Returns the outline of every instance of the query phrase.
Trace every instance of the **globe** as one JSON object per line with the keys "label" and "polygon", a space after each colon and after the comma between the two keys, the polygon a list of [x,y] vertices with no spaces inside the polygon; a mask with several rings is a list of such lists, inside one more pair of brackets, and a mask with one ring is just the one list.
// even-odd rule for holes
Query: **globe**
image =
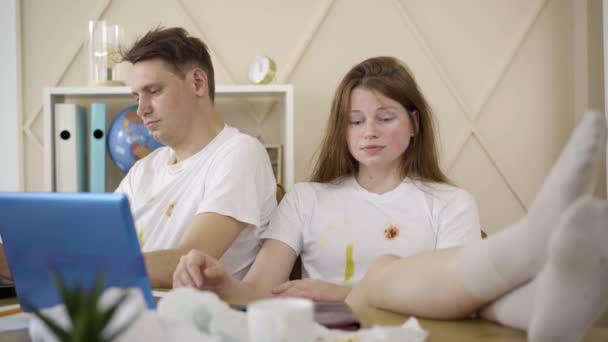
{"label": "globe", "polygon": [[136,161],[143,158],[157,148],[163,145],[154,139],[152,135],[143,123],[142,119],[137,114],[137,104],[126,108],[116,116],[110,125],[107,137],[107,146],[111,160],[123,173],[127,173]]}

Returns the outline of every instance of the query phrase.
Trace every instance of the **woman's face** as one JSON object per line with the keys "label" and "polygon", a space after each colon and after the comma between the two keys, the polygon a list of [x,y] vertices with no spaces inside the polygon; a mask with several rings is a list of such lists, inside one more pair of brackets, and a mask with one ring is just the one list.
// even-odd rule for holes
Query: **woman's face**
{"label": "woman's face", "polygon": [[387,171],[398,170],[401,157],[406,150],[415,131],[408,113],[401,104],[375,91],[361,87],[357,87],[352,90],[347,134],[347,142],[350,153],[359,163],[359,171]]}

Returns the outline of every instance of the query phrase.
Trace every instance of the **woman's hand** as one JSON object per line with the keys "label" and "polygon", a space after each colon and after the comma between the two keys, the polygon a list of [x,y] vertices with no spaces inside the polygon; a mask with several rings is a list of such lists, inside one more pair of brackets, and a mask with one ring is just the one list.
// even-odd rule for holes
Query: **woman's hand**
{"label": "woman's hand", "polygon": [[335,284],[313,279],[304,279],[300,280],[295,280],[286,282],[276,287],[271,291],[273,295],[278,296],[301,297],[317,301],[344,301],[351,289],[350,287]]}
{"label": "woman's hand", "polygon": [[173,288],[184,287],[191,287],[218,292],[231,276],[226,271],[222,263],[216,259],[210,256],[196,250],[192,250],[187,254],[182,256],[173,274]]}

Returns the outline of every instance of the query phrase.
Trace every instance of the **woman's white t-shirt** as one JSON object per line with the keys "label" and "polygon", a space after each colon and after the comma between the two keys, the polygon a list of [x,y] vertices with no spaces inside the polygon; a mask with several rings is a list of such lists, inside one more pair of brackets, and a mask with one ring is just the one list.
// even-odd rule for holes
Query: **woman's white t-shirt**
{"label": "woman's white t-shirt", "polygon": [[339,284],[355,284],[361,280],[370,264],[376,257],[387,254],[410,256],[421,252],[460,245],[467,241],[481,238],[477,207],[474,199],[467,191],[445,184],[415,182],[407,179],[392,191],[382,194],[370,193],[359,185],[354,177],[344,177],[340,183],[299,183],[283,199],[272,218],[269,227],[262,234],[262,238],[279,240],[286,244],[302,257],[303,276]]}

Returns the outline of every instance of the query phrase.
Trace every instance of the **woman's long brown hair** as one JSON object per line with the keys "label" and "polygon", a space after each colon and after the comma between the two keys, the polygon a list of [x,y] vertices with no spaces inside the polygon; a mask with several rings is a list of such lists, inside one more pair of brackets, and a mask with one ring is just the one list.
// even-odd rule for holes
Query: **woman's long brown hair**
{"label": "woman's long brown hair", "polygon": [[[358,163],[352,156],[348,150],[346,136],[349,119],[351,93],[354,88],[360,87],[377,92],[400,103],[407,111],[410,117],[410,122],[415,129],[415,133],[407,149],[402,155],[401,164],[402,176],[424,181],[448,183],[448,179],[439,167],[434,133],[432,112],[412,75],[406,66],[396,58],[390,57],[375,57],[366,60],[354,66],[344,77],[337,89],[332,102],[330,117],[317,162],[311,180],[315,182],[331,182],[347,175],[355,175],[358,170]],[[418,117],[417,125],[413,117],[415,111]]]}

